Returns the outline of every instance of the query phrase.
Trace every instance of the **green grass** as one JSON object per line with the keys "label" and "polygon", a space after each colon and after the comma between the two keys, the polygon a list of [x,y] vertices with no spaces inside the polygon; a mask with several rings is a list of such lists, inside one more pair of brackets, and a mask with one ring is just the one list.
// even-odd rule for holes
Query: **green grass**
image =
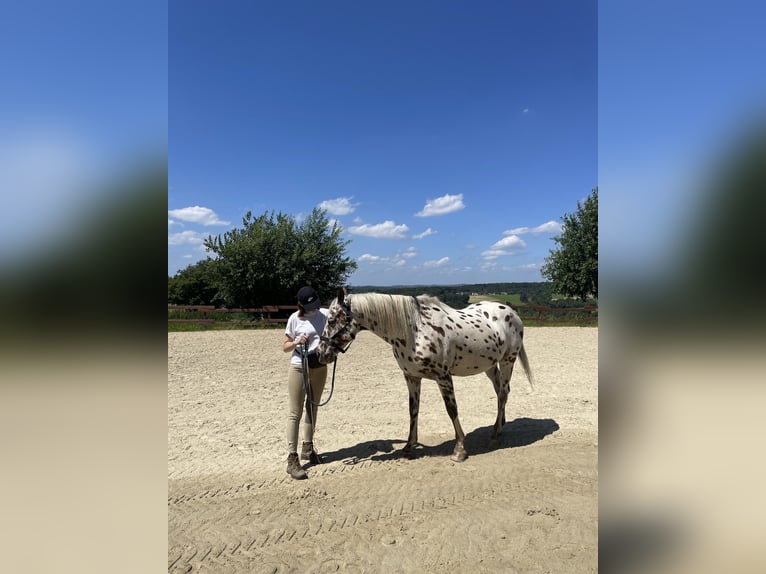
{"label": "green grass", "polygon": [[474,295],[469,297],[469,304],[476,303],[482,301],[495,301],[517,306],[522,305],[520,294],[489,294],[485,295]]}
{"label": "green grass", "polygon": [[471,296],[469,300],[470,304],[482,301],[494,301],[511,305],[518,308],[523,321],[526,326],[574,326],[597,327],[598,323],[597,319],[594,321],[587,318],[581,318],[577,316],[577,312],[569,311],[565,308],[555,311],[545,313],[544,320],[540,319],[536,311],[524,309],[525,304],[521,302],[521,294],[486,294],[482,295]]}

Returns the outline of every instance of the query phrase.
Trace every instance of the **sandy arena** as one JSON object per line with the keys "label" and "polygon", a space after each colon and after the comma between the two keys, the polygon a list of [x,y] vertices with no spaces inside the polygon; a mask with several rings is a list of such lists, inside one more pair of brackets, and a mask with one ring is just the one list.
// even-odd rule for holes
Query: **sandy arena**
{"label": "sandy arena", "polygon": [[435,382],[423,380],[419,422],[420,455],[412,461],[399,456],[409,429],[407,386],[387,344],[369,332],[362,332],[346,354],[338,358],[335,390],[329,405],[320,408],[315,443],[327,464],[306,467],[310,479],[296,482],[286,474],[286,385],[289,356],[281,352],[282,330],[168,333],[168,572],[319,573],[331,572],[364,573],[584,573],[597,571],[598,492],[598,328],[527,327],[524,340],[537,385],[532,391],[518,363],[511,382],[505,429],[498,444],[490,445],[489,434],[498,409],[492,384],[485,374],[455,379],[455,392],[469,456],[463,464],[450,461],[455,434]]}

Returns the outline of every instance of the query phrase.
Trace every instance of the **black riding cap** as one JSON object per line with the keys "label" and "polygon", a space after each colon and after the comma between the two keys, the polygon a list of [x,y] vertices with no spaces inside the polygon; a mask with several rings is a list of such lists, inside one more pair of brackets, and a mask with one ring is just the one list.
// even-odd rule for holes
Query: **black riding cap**
{"label": "black riding cap", "polygon": [[311,311],[320,308],[320,300],[318,295],[314,289],[308,285],[300,289],[297,295],[298,301],[305,311]]}

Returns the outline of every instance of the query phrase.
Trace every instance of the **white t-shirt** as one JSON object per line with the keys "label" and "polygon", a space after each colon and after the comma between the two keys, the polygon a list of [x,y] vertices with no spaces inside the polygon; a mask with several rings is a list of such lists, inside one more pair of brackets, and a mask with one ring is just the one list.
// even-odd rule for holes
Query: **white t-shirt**
{"label": "white t-shirt", "polygon": [[[308,339],[308,351],[311,352],[317,350],[320,340],[320,336],[324,329],[329,314],[329,310],[324,308],[320,308],[315,312],[311,312],[300,317],[297,310],[289,318],[285,330],[285,334],[293,340],[305,334]],[[290,362],[293,365],[302,365],[302,360],[301,356],[296,349],[292,354]]]}

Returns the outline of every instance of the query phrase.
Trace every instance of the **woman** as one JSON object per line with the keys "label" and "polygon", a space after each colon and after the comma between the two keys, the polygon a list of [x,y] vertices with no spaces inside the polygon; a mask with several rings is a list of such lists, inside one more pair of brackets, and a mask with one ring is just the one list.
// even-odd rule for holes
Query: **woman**
{"label": "woman", "polygon": [[[328,309],[320,309],[320,300],[315,290],[309,286],[305,286],[297,293],[298,309],[288,318],[283,345],[283,352],[292,352],[288,375],[288,425],[287,429],[288,449],[287,472],[295,479],[307,479],[307,473],[301,466],[298,456],[297,447],[300,421],[305,401],[308,405],[304,384],[303,361],[302,352],[309,353],[309,367],[306,376],[310,386],[310,398],[319,403],[326,381],[327,367],[316,362],[316,351],[327,320]],[[313,404],[306,411],[302,427],[303,440],[300,459],[309,461],[315,465],[323,462],[313,447],[313,436],[316,423],[317,407]]]}

